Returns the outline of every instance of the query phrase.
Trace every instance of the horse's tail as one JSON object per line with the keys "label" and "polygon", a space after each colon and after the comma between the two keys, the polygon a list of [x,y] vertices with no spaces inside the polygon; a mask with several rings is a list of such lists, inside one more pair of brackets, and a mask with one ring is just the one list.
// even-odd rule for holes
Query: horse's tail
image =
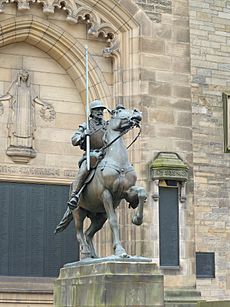
{"label": "horse's tail", "polygon": [[64,231],[73,219],[72,211],[71,211],[68,206],[67,209],[58,225],[57,226],[54,232],[56,235],[56,233]]}

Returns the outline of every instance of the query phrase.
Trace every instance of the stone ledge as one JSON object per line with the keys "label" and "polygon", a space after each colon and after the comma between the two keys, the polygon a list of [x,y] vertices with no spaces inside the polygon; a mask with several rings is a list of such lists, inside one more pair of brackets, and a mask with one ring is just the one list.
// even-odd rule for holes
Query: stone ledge
{"label": "stone ledge", "polygon": [[165,307],[171,307],[169,306],[177,307],[181,306],[193,307],[197,306],[197,302],[201,300],[201,293],[195,289],[165,289],[165,293],[164,291],[165,296],[164,299],[165,303]]}
{"label": "stone ledge", "polygon": [[55,278],[31,277],[15,277],[1,276],[0,279],[0,293],[10,293],[8,292],[15,293],[45,293],[52,294],[53,292],[53,285]]}
{"label": "stone ledge", "polygon": [[19,307],[37,306],[44,307],[53,306],[53,286],[54,278],[44,278],[30,277],[32,278],[24,277],[10,277],[0,276],[0,307],[12,307],[21,306]]}

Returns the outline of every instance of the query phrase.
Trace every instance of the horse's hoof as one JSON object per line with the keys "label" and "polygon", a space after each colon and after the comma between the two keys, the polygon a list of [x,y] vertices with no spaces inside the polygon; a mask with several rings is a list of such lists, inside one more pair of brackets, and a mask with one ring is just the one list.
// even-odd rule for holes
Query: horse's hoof
{"label": "horse's hoof", "polygon": [[82,253],[81,252],[80,257],[81,260],[86,259],[92,258],[92,257],[91,253]]}
{"label": "horse's hoof", "polygon": [[101,258],[96,255],[92,255],[91,258],[96,259]]}
{"label": "horse's hoof", "polygon": [[142,218],[135,216],[132,218],[132,223],[138,226],[142,224],[143,222],[143,218]]}
{"label": "horse's hoof", "polygon": [[117,245],[114,250],[115,252],[115,256],[118,256],[122,258],[126,258],[129,257],[125,250],[122,246]]}
{"label": "horse's hoof", "polygon": [[82,247],[81,245],[80,257],[81,259],[92,258],[92,254],[88,246],[87,245],[83,245]]}
{"label": "horse's hoof", "polygon": [[126,253],[122,253],[122,254],[118,256],[121,258],[130,258],[130,256]]}

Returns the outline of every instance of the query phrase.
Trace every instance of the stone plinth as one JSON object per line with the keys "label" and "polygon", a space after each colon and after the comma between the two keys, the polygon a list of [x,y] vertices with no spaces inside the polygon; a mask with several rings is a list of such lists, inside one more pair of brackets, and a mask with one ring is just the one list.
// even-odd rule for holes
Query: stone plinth
{"label": "stone plinth", "polygon": [[164,306],[164,301],[163,276],[158,272],[155,264],[151,262],[131,262],[127,261],[105,261],[98,263],[85,264],[84,262],[68,265],[61,269],[59,277],[55,283],[54,290],[54,307],[60,307],[123,307],[127,306],[131,307],[160,306]]}

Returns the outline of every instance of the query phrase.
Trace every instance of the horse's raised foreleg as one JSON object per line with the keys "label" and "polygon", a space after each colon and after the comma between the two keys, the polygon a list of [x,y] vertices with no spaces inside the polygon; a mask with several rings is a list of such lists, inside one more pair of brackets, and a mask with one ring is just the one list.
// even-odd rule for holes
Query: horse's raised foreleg
{"label": "horse's raised foreleg", "polygon": [[138,205],[134,215],[132,219],[132,223],[136,225],[141,225],[143,221],[143,212],[144,204],[147,198],[147,195],[143,187],[136,186],[132,186],[127,193],[127,195],[126,199],[131,205],[132,207],[132,202],[136,203],[136,199],[138,199]]}
{"label": "horse's raised foreleg", "polygon": [[76,233],[77,239],[80,245],[80,259],[92,257],[91,256],[91,252],[89,247],[86,241],[83,231],[83,222],[87,215],[87,211],[82,208],[78,207],[73,211],[73,215],[75,223]]}
{"label": "horse's raised foreleg", "polygon": [[120,241],[119,232],[118,226],[117,217],[115,210],[113,206],[113,202],[111,193],[107,190],[105,190],[102,195],[104,206],[107,216],[113,236],[113,243],[114,251],[115,255],[122,257],[128,257],[128,256],[125,250],[121,245]]}
{"label": "horse's raised foreleg", "polygon": [[93,243],[93,238],[96,232],[100,230],[103,226],[105,222],[107,219],[106,213],[96,213],[98,214],[89,215],[89,217],[91,221],[91,223],[89,227],[86,231],[85,234],[86,240],[90,248],[91,252],[91,257],[93,258],[97,258]]}

